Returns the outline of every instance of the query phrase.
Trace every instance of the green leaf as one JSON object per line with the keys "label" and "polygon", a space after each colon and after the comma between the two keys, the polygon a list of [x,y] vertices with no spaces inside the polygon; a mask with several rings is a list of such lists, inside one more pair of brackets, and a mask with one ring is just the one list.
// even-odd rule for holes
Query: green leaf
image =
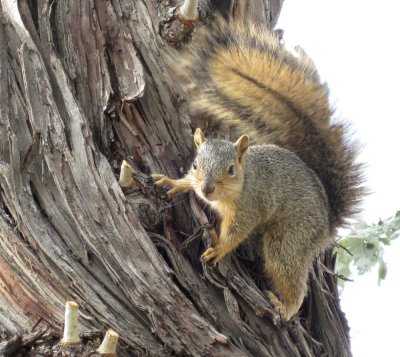
{"label": "green leaf", "polygon": [[378,276],[378,285],[380,285],[380,282],[386,278],[387,272],[387,266],[386,262],[381,259],[379,263]]}
{"label": "green leaf", "polygon": [[[367,273],[379,262],[378,277],[378,284],[386,277],[387,271],[387,266],[383,258],[384,254],[384,247],[390,246],[391,242],[400,236],[400,211],[397,211],[395,215],[385,220],[381,220],[376,224],[367,224],[362,221],[356,223],[351,231],[346,238],[341,240],[336,251],[337,255],[335,272],[339,275],[349,278],[352,274],[352,267],[355,268],[359,275]],[[343,286],[343,280],[341,280],[338,285]],[[346,249],[341,249],[341,246]]]}

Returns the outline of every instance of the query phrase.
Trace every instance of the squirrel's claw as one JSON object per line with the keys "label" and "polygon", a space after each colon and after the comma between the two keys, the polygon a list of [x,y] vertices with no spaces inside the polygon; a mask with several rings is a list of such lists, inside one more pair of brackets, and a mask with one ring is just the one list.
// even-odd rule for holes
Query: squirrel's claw
{"label": "squirrel's claw", "polygon": [[281,317],[284,321],[289,321],[292,315],[287,311],[287,307],[281,302],[273,292],[269,291],[267,291],[266,294],[268,298],[272,304],[275,310]]}
{"label": "squirrel's claw", "polygon": [[211,239],[211,247],[205,250],[205,251],[201,256],[199,261],[206,262],[213,260],[211,265],[215,266],[220,259],[225,255],[221,254],[218,254],[218,250],[217,246],[218,242],[218,235],[215,229],[216,228],[211,228],[209,232]]}
{"label": "squirrel's claw", "polygon": [[216,266],[216,265],[223,257],[225,255],[220,252],[214,247],[210,247],[203,253],[201,257],[201,261],[206,262],[211,261],[212,266]]}
{"label": "squirrel's claw", "polygon": [[187,177],[188,175],[185,177],[181,179],[175,180],[168,177],[162,174],[150,174],[154,181],[154,184],[159,187],[167,187],[171,189],[167,192],[167,194],[170,199],[174,197],[177,193],[191,191],[192,187],[191,179]]}
{"label": "squirrel's claw", "polygon": [[201,259],[202,261],[207,262],[213,258],[215,257],[216,253],[214,248],[212,247],[210,247],[202,254]]}
{"label": "squirrel's claw", "polygon": [[174,184],[174,180],[173,180],[166,176],[162,174],[150,174],[154,181],[154,184],[159,187],[172,187],[167,193],[169,199],[172,199],[179,191],[175,185]]}
{"label": "squirrel's claw", "polygon": [[168,177],[162,174],[151,174],[152,179],[153,178],[155,186],[171,186],[171,179]]}

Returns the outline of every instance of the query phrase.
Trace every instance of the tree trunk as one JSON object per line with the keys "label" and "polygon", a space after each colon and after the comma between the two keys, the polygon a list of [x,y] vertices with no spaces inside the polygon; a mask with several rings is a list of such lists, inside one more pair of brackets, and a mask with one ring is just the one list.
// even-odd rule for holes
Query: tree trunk
{"label": "tree trunk", "polygon": [[[154,188],[148,174],[159,171],[177,178],[193,158],[192,130],[195,126],[188,113],[179,83],[168,70],[168,45],[165,40],[174,31],[176,7],[181,1],[167,0],[69,0],[0,0],[0,309],[0,325],[9,333],[20,334],[42,324],[51,327],[56,336],[61,331],[65,301],[74,299],[81,307],[81,331],[115,329],[126,349],[120,349],[120,355],[251,356],[350,356],[347,322],[340,309],[335,277],[332,273],[334,262],[330,251],[319,259],[310,277],[310,292],[303,305],[300,318],[283,325],[262,292],[265,287],[261,264],[250,241],[213,269],[198,260],[205,247],[209,212],[204,213],[193,195],[181,195],[170,202]],[[215,1],[219,9],[229,16],[244,17],[274,27],[283,0]],[[120,189],[115,174],[122,158],[129,157],[134,168],[135,188],[125,192]],[[212,2],[200,12],[205,19],[213,11]]]}

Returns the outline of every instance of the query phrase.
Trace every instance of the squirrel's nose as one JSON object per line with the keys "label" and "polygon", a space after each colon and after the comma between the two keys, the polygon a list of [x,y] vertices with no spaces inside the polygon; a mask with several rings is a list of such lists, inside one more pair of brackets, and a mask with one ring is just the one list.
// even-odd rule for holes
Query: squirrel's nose
{"label": "squirrel's nose", "polygon": [[207,182],[202,184],[201,189],[204,194],[204,195],[208,195],[212,193],[213,191],[214,193],[215,185],[212,183]]}

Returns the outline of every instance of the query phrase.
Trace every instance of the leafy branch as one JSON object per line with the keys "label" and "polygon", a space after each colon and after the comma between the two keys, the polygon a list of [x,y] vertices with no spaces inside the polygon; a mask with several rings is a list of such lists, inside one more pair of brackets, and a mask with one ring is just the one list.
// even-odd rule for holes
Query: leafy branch
{"label": "leafy branch", "polygon": [[[347,278],[352,277],[352,271],[351,267],[355,267],[360,276],[370,271],[376,264],[379,264],[378,275],[378,284],[385,279],[387,272],[387,266],[384,257],[384,247],[390,245],[392,241],[400,236],[400,210],[394,216],[385,220],[381,220],[376,224],[369,225],[364,222],[359,222],[344,239],[341,240],[336,250],[337,255],[336,266],[336,273],[340,276]],[[339,279],[339,286],[344,288],[344,280]]]}

